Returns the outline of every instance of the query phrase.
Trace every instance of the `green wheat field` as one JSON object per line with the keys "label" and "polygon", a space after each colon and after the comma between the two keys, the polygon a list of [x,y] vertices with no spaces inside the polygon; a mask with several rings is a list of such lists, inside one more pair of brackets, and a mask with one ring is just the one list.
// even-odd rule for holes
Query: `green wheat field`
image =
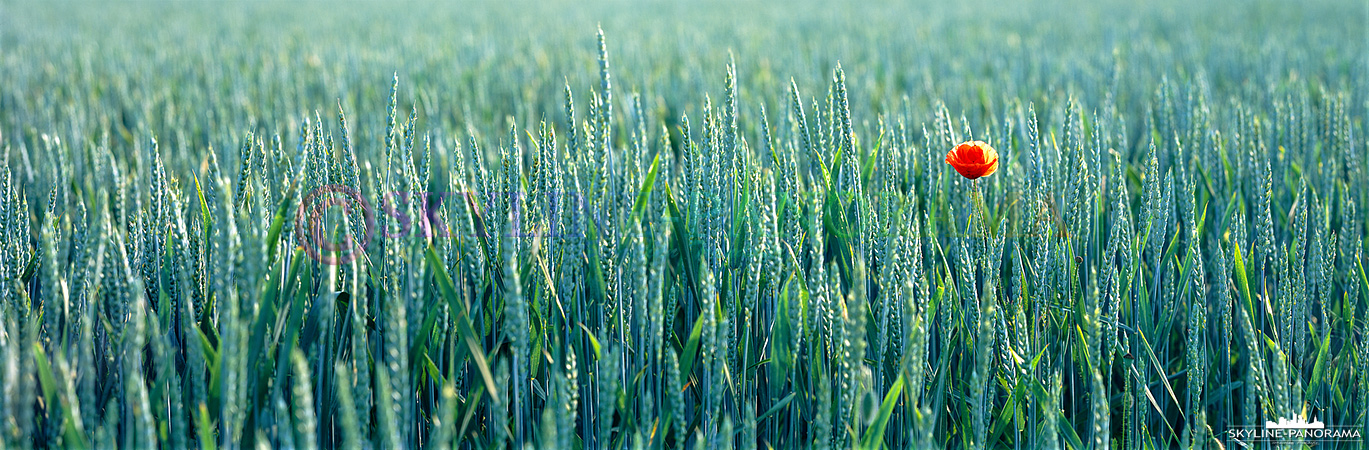
{"label": "green wheat field", "polygon": [[[1365,261],[1369,199],[1369,6],[1362,1],[1215,0],[861,3],[669,1],[431,3],[309,2],[51,2],[0,0],[0,448],[919,449],[1369,449],[1369,284]],[[985,141],[1000,155],[996,173],[971,181],[945,162],[948,151],[965,141]]]}

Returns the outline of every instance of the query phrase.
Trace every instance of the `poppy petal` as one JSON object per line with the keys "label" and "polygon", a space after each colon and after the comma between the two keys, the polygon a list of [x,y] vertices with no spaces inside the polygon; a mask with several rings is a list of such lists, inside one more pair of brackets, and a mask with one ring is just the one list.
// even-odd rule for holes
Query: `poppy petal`
{"label": "poppy petal", "polygon": [[970,141],[959,144],[946,155],[946,163],[950,165],[960,174],[969,179],[974,179],[992,174],[996,171],[998,160],[997,151],[984,141]]}

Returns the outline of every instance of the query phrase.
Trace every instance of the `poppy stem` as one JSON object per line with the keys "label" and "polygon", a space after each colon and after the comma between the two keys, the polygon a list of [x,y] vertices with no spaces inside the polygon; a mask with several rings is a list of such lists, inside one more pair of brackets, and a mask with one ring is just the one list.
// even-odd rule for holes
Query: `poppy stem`
{"label": "poppy stem", "polygon": [[989,218],[987,213],[987,209],[984,201],[979,189],[978,180],[971,180],[972,201],[974,212],[978,217],[978,220],[971,220],[976,222],[982,237],[986,239],[990,237],[990,233],[988,225]]}

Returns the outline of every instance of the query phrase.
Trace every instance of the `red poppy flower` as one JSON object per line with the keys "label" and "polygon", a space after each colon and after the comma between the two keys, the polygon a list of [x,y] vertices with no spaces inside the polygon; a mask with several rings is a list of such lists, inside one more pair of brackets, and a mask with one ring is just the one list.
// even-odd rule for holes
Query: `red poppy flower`
{"label": "red poppy flower", "polygon": [[993,174],[996,170],[998,165],[998,154],[990,145],[982,141],[969,141],[960,144],[947,154],[945,161],[963,176],[971,180]]}

